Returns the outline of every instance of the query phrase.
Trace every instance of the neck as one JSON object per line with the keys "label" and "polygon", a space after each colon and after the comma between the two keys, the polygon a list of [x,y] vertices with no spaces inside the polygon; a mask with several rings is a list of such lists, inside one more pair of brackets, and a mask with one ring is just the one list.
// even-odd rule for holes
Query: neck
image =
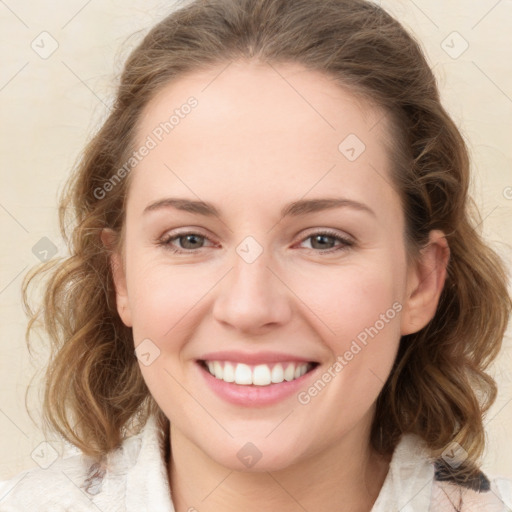
{"label": "neck", "polygon": [[370,447],[368,431],[363,435],[355,429],[346,435],[338,445],[280,470],[249,472],[233,470],[218,464],[175,428],[171,427],[171,455],[169,463],[169,478],[173,502],[176,512],[218,512],[276,510],[283,512],[295,512],[307,510],[321,510],[325,512],[370,512],[385,479],[391,458],[378,455]]}

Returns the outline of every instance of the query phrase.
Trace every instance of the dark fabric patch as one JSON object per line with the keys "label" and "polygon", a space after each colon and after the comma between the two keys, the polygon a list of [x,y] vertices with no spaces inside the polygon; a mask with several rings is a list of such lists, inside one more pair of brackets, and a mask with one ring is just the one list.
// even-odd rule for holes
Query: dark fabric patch
{"label": "dark fabric patch", "polygon": [[490,481],[483,472],[478,471],[474,477],[468,478],[457,473],[449,466],[446,463],[443,459],[439,459],[434,463],[435,471],[435,481],[447,481],[459,486],[473,490],[477,492],[486,492],[490,491]]}

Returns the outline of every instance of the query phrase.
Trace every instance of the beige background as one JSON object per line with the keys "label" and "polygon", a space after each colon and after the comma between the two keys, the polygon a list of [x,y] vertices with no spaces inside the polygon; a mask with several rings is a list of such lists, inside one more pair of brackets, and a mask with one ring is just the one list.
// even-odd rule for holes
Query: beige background
{"label": "beige background", "polygon": [[[140,39],[146,30],[172,9],[174,2],[147,0],[55,0],[51,1],[8,0],[0,2],[1,43],[0,96],[2,115],[0,138],[1,166],[0,213],[2,244],[0,267],[1,358],[0,363],[0,480],[36,465],[38,452],[43,458],[51,457],[52,452],[43,435],[27,414],[24,403],[25,390],[34,374],[29,403],[38,422],[39,376],[45,360],[44,350],[37,351],[30,359],[24,339],[26,320],[20,302],[20,285],[23,274],[38,261],[33,249],[51,250],[47,237],[61,255],[66,253],[57,228],[56,197],[84,143],[104,117],[111,101],[116,78],[129,51]],[[481,0],[475,3],[464,0],[390,0],[382,3],[416,34],[423,46],[438,78],[444,102],[468,140],[473,158],[473,193],[481,209],[483,234],[508,262],[512,261],[512,71],[512,0]],[[500,385],[500,394],[486,421],[489,441],[484,470],[512,478],[512,346],[509,329],[504,350],[493,371]]]}

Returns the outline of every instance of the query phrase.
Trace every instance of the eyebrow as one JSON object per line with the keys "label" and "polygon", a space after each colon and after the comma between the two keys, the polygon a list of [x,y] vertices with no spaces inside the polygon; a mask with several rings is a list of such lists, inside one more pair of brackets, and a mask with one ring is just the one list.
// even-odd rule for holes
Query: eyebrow
{"label": "eyebrow", "polygon": [[[282,208],[281,213],[281,217],[294,217],[326,210],[336,208],[346,207],[371,214],[372,216],[376,217],[375,213],[371,208],[364,204],[347,198],[318,198],[316,199],[303,199],[289,203]],[[221,216],[220,211],[212,204],[208,202],[179,198],[164,198],[151,203],[144,209],[143,214],[162,209],[171,207],[183,211],[208,217]]]}

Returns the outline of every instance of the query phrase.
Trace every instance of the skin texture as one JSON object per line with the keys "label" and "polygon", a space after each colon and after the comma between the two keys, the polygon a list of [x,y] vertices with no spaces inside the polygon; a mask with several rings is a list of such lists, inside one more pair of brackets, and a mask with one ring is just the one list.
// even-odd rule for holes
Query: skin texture
{"label": "skin texture", "polygon": [[[172,111],[194,95],[199,104],[131,171],[122,251],[115,253],[112,261],[119,313],[124,323],[132,327],[135,347],[148,338],[161,353],[149,366],[139,364],[149,390],[171,422],[170,482],[176,511],[278,510],[369,511],[387,474],[389,460],[370,450],[369,435],[375,401],[392,367],[401,335],[419,331],[433,317],[444,282],[449,252],[443,233],[434,230],[420,261],[408,266],[404,241],[404,218],[399,197],[390,184],[391,156],[384,141],[389,132],[384,113],[358,99],[323,75],[295,65],[269,65],[253,61],[237,62],[188,75],[163,88],[147,106],[138,126],[137,148]],[[235,406],[218,397],[206,384],[196,360],[209,351],[223,350],[283,352],[321,363],[314,373],[319,379],[364,329],[372,326],[396,302],[402,308],[307,405],[300,404],[295,394],[276,404],[263,407]],[[375,214],[345,206],[293,217],[280,218],[283,205],[302,199],[344,197],[367,205]],[[219,209],[221,216],[208,217],[167,207],[143,213],[148,204],[169,197],[208,201]],[[367,146],[359,157],[351,162],[337,147],[350,134],[355,134]],[[250,235],[264,251],[253,263],[246,262],[235,249]],[[258,463],[247,469],[236,455],[250,441],[263,454]],[[193,232],[203,237],[192,241],[176,237],[168,244],[189,253],[177,254],[157,242],[166,236]],[[316,243],[313,236],[327,229],[354,242],[331,254],[321,254],[344,245],[332,237]],[[105,229],[102,241],[112,245],[113,234]],[[306,380],[302,390],[307,390],[314,380]]]}

